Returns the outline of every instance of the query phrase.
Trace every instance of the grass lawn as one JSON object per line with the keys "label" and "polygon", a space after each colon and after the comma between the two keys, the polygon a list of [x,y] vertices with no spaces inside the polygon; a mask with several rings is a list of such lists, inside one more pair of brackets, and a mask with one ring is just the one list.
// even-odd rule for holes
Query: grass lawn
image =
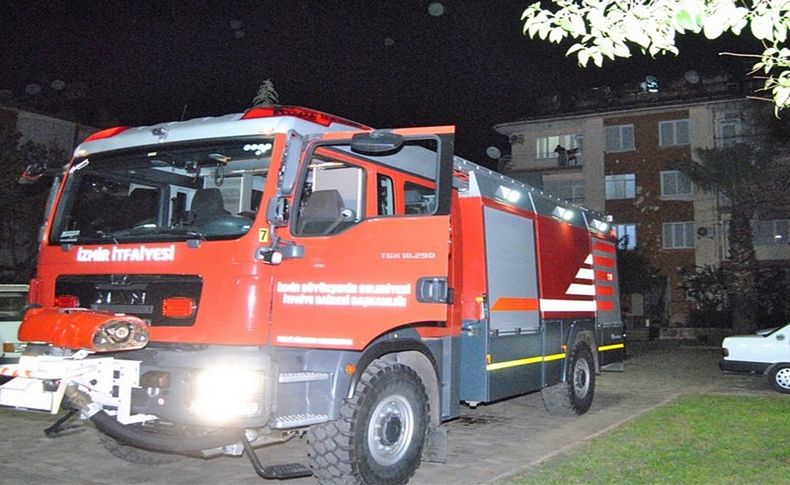
{"label": "grass lawn", "polygon": [[681,398],[665,406],[647,413],[610,433],[600,436],[577,448],[568,455],[557,457],[509,480],[513,484],[578,483],[612,483],[621,484],[644,483],[685,484],[691,483],[776,484],[790,484],[790,399],[786,396],[753,396],[693,395]]}

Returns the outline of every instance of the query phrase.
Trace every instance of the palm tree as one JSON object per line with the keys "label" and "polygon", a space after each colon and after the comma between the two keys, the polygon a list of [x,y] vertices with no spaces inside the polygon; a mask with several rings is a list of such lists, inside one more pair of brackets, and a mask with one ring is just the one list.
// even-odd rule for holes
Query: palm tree
{"label": "palm tree", "polygon": [[730,222],[727,236],[729,241],[732,283],[729,293],[733,311],[733,329],[737,332],[751,332],[756,326],[756,283],[757,261],[753,244],[751,219],[758,215],[762,207],[777,197],[777,164],[771,152],[745,143],[740,143],[728,146],[695,150],[701,162],[685,161],[675,163],[676,168],[687,175],[699,189],[723,194],[729,201]]}

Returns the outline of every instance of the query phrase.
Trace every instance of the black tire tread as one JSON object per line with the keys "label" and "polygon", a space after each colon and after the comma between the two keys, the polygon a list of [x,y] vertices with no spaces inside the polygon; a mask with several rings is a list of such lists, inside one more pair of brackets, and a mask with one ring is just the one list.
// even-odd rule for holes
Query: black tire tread
{"label": "black tire tread", "polygon": [[769,377],[770,383],[774,390],[780,393],[786,394],[790,394],[790,389],[784,388],[777,383],[776,378],[778,373],[780,369],[790,368],[790,364],[779,364],[774,367],[770,372]]}
{"label": "black tire tread", "polygon": [[[392,363],[377,359],[368,366],[359,381],[354,396],[341,406],[338,419],[321,425],[311,427],[307,433],[307,450],[308,462],[314,476],[320,484],[342,485],[367,483],[358,468],[353,451],[353,442],[356,422],[362,408],[362,403],[369,391],[385,373],[395,370],[409,374],[418,382],[422,382],[414,370],[402,364]],[[416,470],[407,475],[401,483],[406,483]]]}
{"label": "black tire tread", "polygon": [[577,407],[574,401],[572,382],[573,368],[578,355],[582,352],[586,352],[590,358],[589,363],[591,375],[591,387],[588,394],[594,395],[594,387],[595,383],[593,355],[587,344],[582,341],[578,341],[574,346],[571,354],[571,359],[567,368],[566,381],[541,389],[541,395],[545,410],[553,415],[560,416],[574,416],[586,413],[589,408],[581,409]]}

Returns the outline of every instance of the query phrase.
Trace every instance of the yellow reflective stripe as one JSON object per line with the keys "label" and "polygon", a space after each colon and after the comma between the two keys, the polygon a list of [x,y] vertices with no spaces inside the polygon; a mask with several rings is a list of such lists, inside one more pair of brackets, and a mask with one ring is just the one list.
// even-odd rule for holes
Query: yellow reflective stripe
{"label": "yellow reflective stripe", "polygon": [[519,366],[549,361],[564,359],[566,355],[565,353],[560,353],[558,354],[553,354],[545,356],[540,356],[521,359],[488,364],[485,370],[490,371]]}
{"label": "yellow reflective stripe", "polygon": [[617,349],[624,348],[624,344],[622,343],[617,343],[619,344],[615,344],[603,346],[598,347],[598,351],[604,351],[613,350]]}

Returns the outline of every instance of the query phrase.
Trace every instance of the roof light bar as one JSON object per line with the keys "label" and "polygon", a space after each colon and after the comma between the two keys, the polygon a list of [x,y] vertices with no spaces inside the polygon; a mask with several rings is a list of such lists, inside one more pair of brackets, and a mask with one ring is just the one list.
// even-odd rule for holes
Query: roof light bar
{"label": "roof light bar", "polygon": [[127,126],[118,126],[98,131],[87,137],[84,142],[96,141],[97,140],[109,138],[119,134],[130,128]]}
{"label": "roof light bar", "polygon": [[242,120],[284,116],[292,116],[327,127],[333,123],[338,123],[361,129],[367,130],[371,129],[371,127],[340,117],[318,111],[296,106],[286,106],[275,105],[271,106],[251,108],[244,113],[241,118]]}

